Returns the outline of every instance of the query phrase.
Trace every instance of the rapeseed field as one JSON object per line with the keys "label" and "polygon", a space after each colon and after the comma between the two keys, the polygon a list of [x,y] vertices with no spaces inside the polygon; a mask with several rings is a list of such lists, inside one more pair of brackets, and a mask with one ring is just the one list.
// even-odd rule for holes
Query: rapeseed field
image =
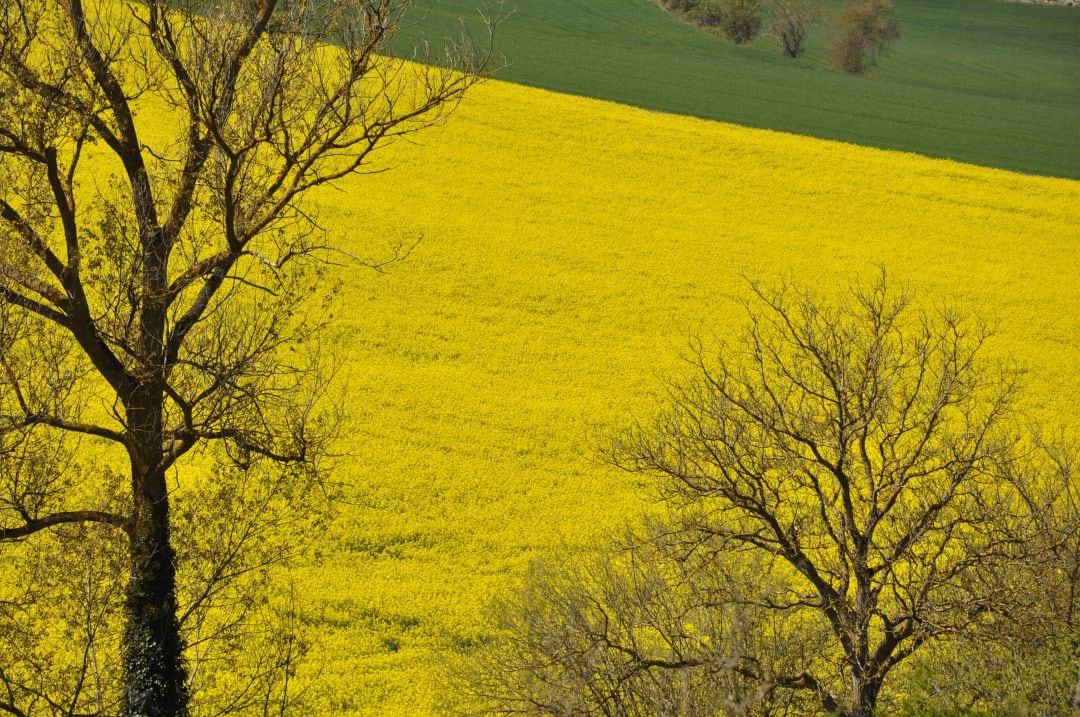
{"label": "rapeseed field", "polygon": [[1080,411],[1080,182],[1031,176],[664,114],[491,81],[475,90],[447,124],[377,153],[373,168],[391,171],[352,179],[317,196],[313,208],[340,248],[376,260],[396,244],[424,237],[406,260],[381,273],[347,263],[334,271],[340,287],[329,343],[344,367],[339,386],[351,412],[336,476],[349,482],[348,500],[321,546],[319,562],[296,575],[305,621],[319,637],[321,681],[315,700],[325,714],[422,715],[438,713],[447,700],[438,674],[446,656],[482,643],[493,635],[486,607],[493,596],[513,588],[532,558],[581,549],[644,508],[636,484],[595,459],[606,432],[648,412],[663,376],[677,374],[690,336],[719,341],[738,330],[746,278],[787,278],[830,292],[882,264],[929,304],[950,300],[1001,323],[991,351],[1015,358],[1026,372],[1031,414],[1048,421],[1076,422]]}
{"label": "rapeseed field", "polygon": [[[380,272],[333,255],[334,315],[324,347],[340,367],[335,389],[348,411],[334,476],[348,485],[334,521],[318,542],[316,560],[281,581],[280,598],[295,597],[315,649],[297,679],[315,715],[420,716],[445,713],[452,698],[441,679],[447,660],[496,637],[488,607],[494,597],[513,590],[533,559],[582,551],[649,507],[636,481],[606,466],[596,456],[608,433],[638,416],[647,417],[664,378],[684,371],[681,357],[695,336],[711,346],[738,332],[747,279],[790,280],[830,293],[881,265],[930,303],[950,301],[1001,323],[991,351],[1019,362],[1028,381],[1029,412],[1046,423],[1076,423],[1080,412],[1080,181],[1039,177],[672,115],[494,81],[475,88],[447,123],[375,152],[370,172],[319,190],[308,209],[343,253],[376,262],[408,246],[408,258]],[[165,141],[175,121],[148,102],[141,109],[149,144]],[[188,464],[186,481],[212,481],[204,466]]]}

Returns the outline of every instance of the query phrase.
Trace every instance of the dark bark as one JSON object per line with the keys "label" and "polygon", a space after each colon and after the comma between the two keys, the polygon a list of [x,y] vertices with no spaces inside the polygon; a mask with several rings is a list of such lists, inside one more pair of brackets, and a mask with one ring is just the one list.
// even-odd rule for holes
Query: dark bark
{"label": "dark bark", "polygon": [[125,658],[127,677],[125,712],[129,717],[168,717],[188,715],[187,671],[183,659],[183,647],[177,614],[175,554],[170,541],[169,502],[163,473],[155,472],[141,478],[135,487],[136,505],[133,535],[130,545],[131,575],[127,591],[127,609],[129,620],[125,636]]}
{"label": "dark bark", "polygon": [[873,717],[876,710],[878,697],[882,684],[881,678],[869,678],[862,677],[857,679],[853,692],[853,701],[851,709],[843,712],[844,717]]}
{"label": "dark bark", "polygon": [[[138,392],[126,409],[136,442],[131,451],[132,494],[134,506],[129,554],[131,563],[126,597],[128,618],[124,649],[126,679],[125,714],[129,717],[182,717],[188,713],[187,671],[184,663],[176,591],[176,557],[170,536],[169,493],[163,466],[162,425],[164,394],[158,381],[146,381],[150,385]],[[151,343],[154,327],[144,323],[144,341]]]}
{"label": "dark bark", "polygon": [[[0,366],[0,380],[19,400],[0,406],[0,428],[95,436],[123,446],[130,461],[130,490],[112,511],[69,509],[60,471],[48,479],[58,494],[46,500],[18,494],[0,523],[0,541],[19,540],[56,525],[95,522],[120,527],[128,541],[123,709],[129,717],[188,715],[189,683],[179,616],[167,470],[196,443],[218,442],[227,457],[246,470],[254,457],[282,464],[308,464],[334,429],[307,425],[323,377],[314,355],[311,367],[282,362],[280,351],[308,341],[322,325],[284,326],[309,292],[290,265],[327,248],[300,203],[306,191],[358,171],[370,152],[385,139],[413,133],[441,119],[470,86],[490,71],[491,47],[478,57],[462,45],[445,59],[461,71],[418,69],[410,86],[397,72],[380,78],[381,56],[407,2],[384,0],[356,5],[338,3],[302,10],[276,0],[249,3],[213,3],[233,31],[217,33],[181,3],[150,0],[115,18],[82,1],[6,0],[0,16],[0,83],[10,106],[57,121],[29,125],[12,112],[0,111],[0,156],[20,179],[0,202],[0,234],[25,253],[31,267],[16,266],[0,253],[0,305],[38,322],[18,339],[32,356],[40,324],[84,366],[61,389],[36,374],[30,391],[17,371]],[[186,121],[166,159],[140,138],[135,101],[146,94],[165,101]],[[99,139],[122,168],[117,195],[82,193],[81,147]],[[281,299],[247,322],[218,311],[237,285]],[[337,42],[346,70],[341,77],[301,76],[320,56],[330,38]],[[98,400],[106,383],[116,411],[100,426],[74,408],[83,397]],[[52,44],[37,42],[38,22],[54,15],[68,26]],[[271,289],[249,279],[252,266],[266,272]],[[125,50],[130,44],[154,49],[150,57]],[[219,64],[213,72],[202,72],[205,57]]]}

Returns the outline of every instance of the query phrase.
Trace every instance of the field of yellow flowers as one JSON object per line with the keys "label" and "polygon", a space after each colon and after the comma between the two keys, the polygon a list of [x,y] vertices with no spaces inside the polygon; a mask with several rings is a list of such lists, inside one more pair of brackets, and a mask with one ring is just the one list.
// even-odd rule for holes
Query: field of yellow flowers
{"label": "field of yellow flowers", "polygon": [[382,273],[352,265],[340,269],[341,290],[330,342],[345,366],[341,383],[351,415],[337,476],[350,482],[349,498],[321,547],[321,561],[298,575],[306,621],[320,634],[321,710],[334,714],[417,715],[437,713],[446,696],[438,678],[444,656],[482,642],[493,633],[485,608],[493,596],[512,589],[532,558],[582,546],[642,508],[634,482],[597,462],[595,449],[607,431],[647,412],[661,377],[680,372],[680,358],[691,336],[722,339],[738,329],[745,278],[789,278],[829,292],[881,264],[929,303],[950,299],[1001,323],[993,351],[1017,358],[1029,381],[1030,410],[1046,420],[1076,422],[1080,397],[1080,182],[1043,178],[668,115],[490,81],[476,90],[446,125],[377,153],[375,167],[391,171],[356,178],[316,198],[318,219],[346,251],[377,259],[394,244],[424,236],[407,260]]}

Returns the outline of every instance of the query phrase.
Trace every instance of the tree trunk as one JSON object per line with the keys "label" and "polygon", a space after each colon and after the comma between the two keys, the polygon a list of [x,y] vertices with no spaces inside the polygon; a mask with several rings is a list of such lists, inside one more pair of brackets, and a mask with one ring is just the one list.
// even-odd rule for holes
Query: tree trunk
{"label": "tree trunk", "polygon": [[1080,709],[1080,662],[1077,665],[1077,679],[1073,696],[1072,695],[1071,706],[1075,709]]}
{"label": "tree trunk", "polygon": [[[126,717],[186,717],[188,713],[187,675],[177,609],[175,553],[171,544],[168,487],[163,466],[163,420],[165,400],[164,351],[166,320],[163,299],[168,282],[168,251],[151,202],[140,203],[137,191],[136,210],[139,220],[144,268],[138,341],[139,358],[138,385],[124,402],[134,447],[130,450],[134,514],[131,539],[131,574],[127,594],[128,622],[125,649],[126,693]],[[152,196],[147,185],[145,197]]]}
{"label": "tree trunk", "polygon": [[881,681],[876,679],[866,681],[862,681],[854,687],[854,695],[855,701],[850,710],[844,713],[846,717],[873,717],[875,712],[877,699],[881,686]]}
{"label": "tree trunk", "polygon": [[171,544],[168,492],[164,472],[155,468],[160,449],[152,449],[132,461],[134,508],[130,547],[131,574],[127,591],[128,622],[124,650],[126,680],[125,717],[185,717],[188,713],[187,673],[183,660],[183,648],[177,611],[175,554]]}

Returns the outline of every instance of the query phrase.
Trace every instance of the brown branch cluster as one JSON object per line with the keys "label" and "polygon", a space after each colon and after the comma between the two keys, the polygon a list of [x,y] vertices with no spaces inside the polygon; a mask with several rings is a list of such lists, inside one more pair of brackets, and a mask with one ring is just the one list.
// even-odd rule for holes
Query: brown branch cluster
{"label": "brown branch cluster", "polygon": [[[883,270],[875,281],[832,303],[794,288],[752,285],[745,330],[737,342],[712,353],[698,342],[690,355],[691,378],[670,382],[658,419],[623,432],[605,452],[610,463],[648,479],[663,509],[658,527],[612,551],[599,551],[599,567],[584,571],[564,567],[530,579],[475,683],[495,713],[592,714],[716,714],[719,705],[732,714],[831,713],[865,717],[913,692],[890,686],[900,667],[937,655],[926,671],[946,664],[939,647],[998,645],[1030,656],[1075,639],[1080,490],[1067,440],[1041,440],[1016,411],[1017,384],[1012,370],[984,358],[989,328],[948,307],[920,311],[907,293],[890,286]],[[959,669],[939,680],[965,695],[979,694]],[[1064,660],[1070,683],[1073,659]]]}
{"label": "brown branch cluster", "polygon": [[[377,146],[440,121],[490,62],[490,55],[452,48],[460,67],[444,70],[392,58],[389,44],[404,7],[386,0],[349,4],[261,2],[151,3],[139,7],[73,2],[64,18],[40,0],[14,0],[0,16],[0,247],[0,300],[48,323],[40,326],[88,363],[124,409],[110,421],[72,420],[57,409],[15,411],[5,420],[41,423],[112,439],[134,453],[139,394],[150,384],[166,405],[155,468],[166,469],[200,440],[227,440],[238,454],[302,459],[310,448],[298,414],[278,425],[308,367],[280,363],[281,348],[305,342],[320,327],[298,311],[323,278],[316,270],[292,268],[327,247],[301,200],[308,191],[359,171]],[[182,130],[157,147],[140,132],[136,110],[177,122]],[[9,388],[32,403],[51,400],[47,384],[37,393],[24,381]],[[240,294],[263,294],[262,298],[234,300]],[[109,165],[116,173],[98,176]]]}
{"label": "brown branch cluster", "polygon": [[479,658],[464,661],[457,677],[474,710],[502,714],[587,715],[691,715],[798,714],[810,704],[802,694],[789,688],[814,680],[800,665],[813,661],[821,636],[796,633],[753,602],[758,593],[775,593],[768,567],[754,561],[716,561],[700,552],[685,553],[678,537],[658,524],[643,531],[628,534],[613,547],[590,556],[567,556],[567,561],[535,564],[521,593],[501,601],[496,612],[502,636],[495,649],[481,651]]}

